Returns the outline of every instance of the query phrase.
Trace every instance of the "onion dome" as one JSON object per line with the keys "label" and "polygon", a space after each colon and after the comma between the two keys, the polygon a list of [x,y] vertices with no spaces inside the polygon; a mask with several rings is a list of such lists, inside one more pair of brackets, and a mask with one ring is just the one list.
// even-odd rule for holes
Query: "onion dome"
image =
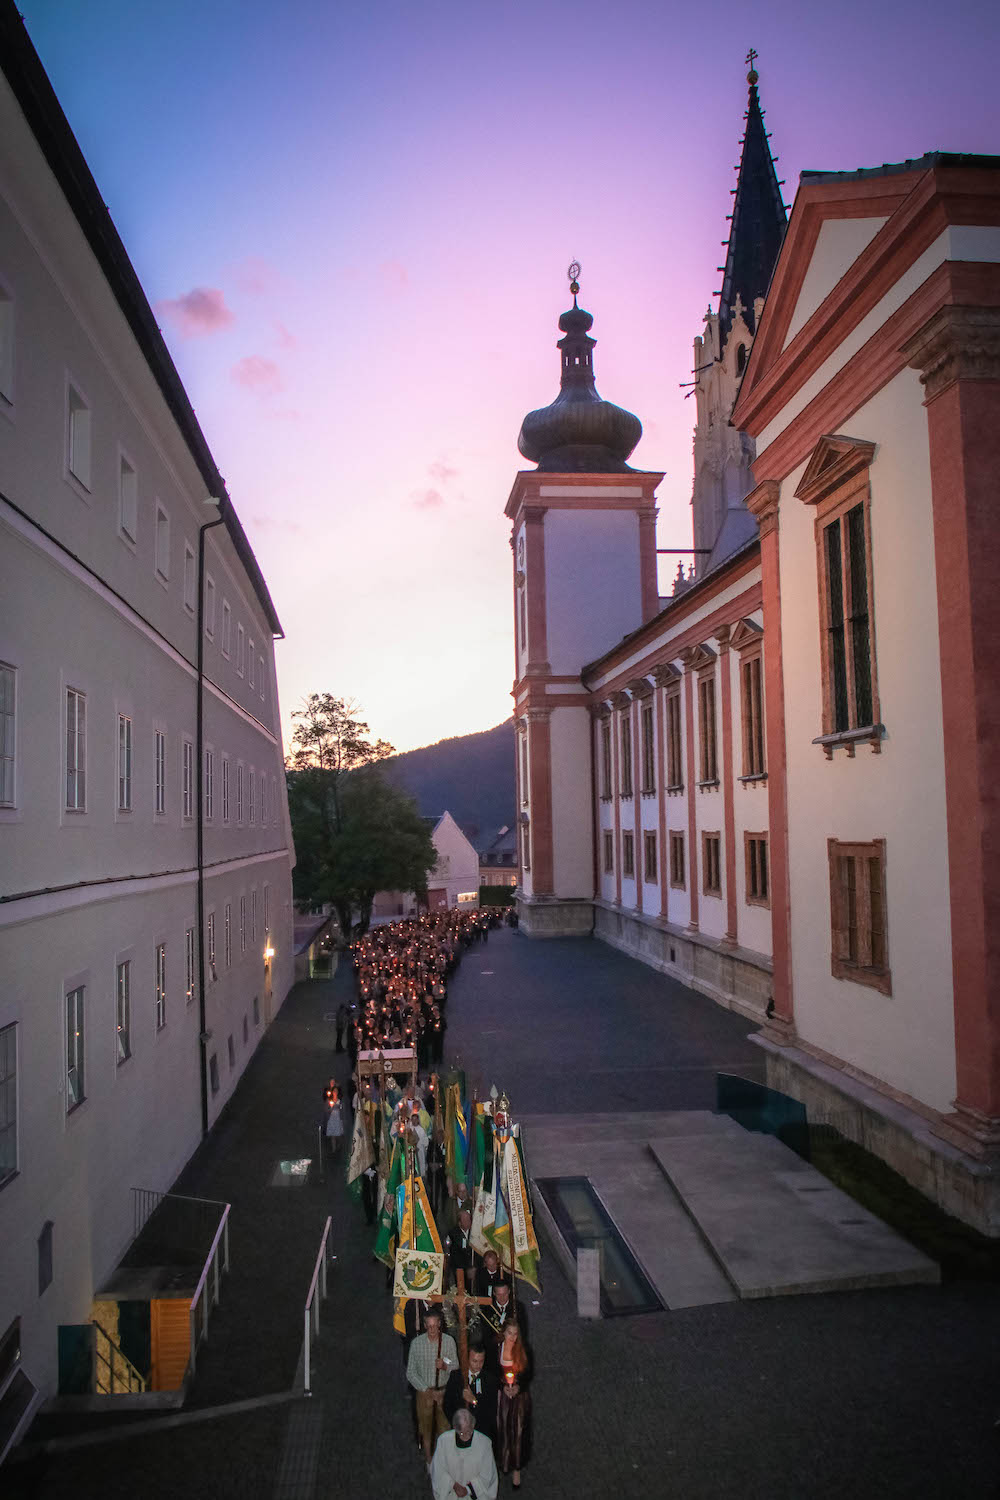
{"label": "onion dome", "polygon": [[642,436],[642,425],[635,415],[601,398],[595,388],[592,351],[596,341],[589,336],[594,317],[577,305],[579,265],[574,262],[569,269],[573,307],[562,314],[558,325],[564,336],[557,343],[562,359],[560,393],[551,405],[528,413],[522,424],[517,445],[520,453],[542,471],[565,473],[631,472],[626,461]]}

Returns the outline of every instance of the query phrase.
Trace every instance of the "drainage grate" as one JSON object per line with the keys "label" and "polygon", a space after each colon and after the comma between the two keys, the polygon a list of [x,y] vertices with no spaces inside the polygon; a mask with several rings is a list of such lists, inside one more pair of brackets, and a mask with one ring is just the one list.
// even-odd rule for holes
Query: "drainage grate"
{"label": "drainage grate", "polygon": [[599,1253],[600,1298],[602,1316],[607,1317],[665,1310],[664,1305],[623,1238],[590,1181],[585,1177],[535,1179],[535,1185],[542,1195],[564,1241],[575,1259],[578,1248],[597,1249]]}

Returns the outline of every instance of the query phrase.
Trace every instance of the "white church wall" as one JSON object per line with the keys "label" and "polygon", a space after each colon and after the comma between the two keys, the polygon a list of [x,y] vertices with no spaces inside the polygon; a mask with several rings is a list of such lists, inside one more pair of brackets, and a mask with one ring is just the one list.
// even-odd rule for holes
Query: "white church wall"
{"label": "white church wall", "polygon": [[544,516],[548,660],[555,676],[575,673],[641,623],[641,592],[638,515],[631,511],[571,510],[549,509]]}
{"label": "white church wall", "polygon": [[828,219],[821,226],[813,256],[801,288],[790,324],[784,347],[788,345],[887,221],[887,216],[859,219]]}
{"label": "white church wall", "polygon": [[583,814],[592,804],[590,729],[591,723],[589,710],[584,707],[553,709],[550,721],[552,763],[559,773],[553,777],[552,802],[554,865],[553,870],[554,893],[559,897],[589,899],[593,893],[593,847],[590,818]]}
{"label": "white church wall", "polygon": [[[840,748],[829,762],[812,740],[822,729],[814,512],[793,497],[802,466],[781,483],[780,541],[794,1005],[796,1027],[804,1039],[938,1110],[948,1110],[956,1090],[941,692],[927,430],[918,375],[907,369],[840,428],[879,443],[871,469],[871,514],[876,656],[881,715],[887,731],[881,755],[862,744],[853,760]],[[887,933],[892,995],[831,976],[830,968],[830,900],[827,840],[831,837],[846,840],[886,839]]]}

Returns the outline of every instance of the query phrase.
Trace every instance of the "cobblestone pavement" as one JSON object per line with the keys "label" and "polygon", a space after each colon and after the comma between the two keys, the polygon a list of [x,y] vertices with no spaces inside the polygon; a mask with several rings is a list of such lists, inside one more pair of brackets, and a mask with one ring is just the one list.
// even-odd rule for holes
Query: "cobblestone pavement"
{"label": "cobblestone pavement", "polygon": [[[731,1304],[591,1323],[578,1321],[572,1290],[549,1254],[542,1263],[544,1297],[533,1307],[535,1455],[524,1471],[523,1494],[554,1500],[591,1500],[605,1495],[650,1500],[869,1500],[994,1500],[998,1492],[992,1426],[1000,1404],[1000,1286],[973,1283]],[[344,967],[333,982],[299,985],[282,1008],[217,1130],[189,1165],[177,1189],[232,1201],[232,1265],[187,1411],[128,1438],[41,1455],[33,1465],[3,1470],[0,1494],[48,1499],[130,1496],[153,1500],[192,1495],[290,1500],[426,1497],[430,1492],[414,1446],[399,1343],[391,1329],[384,1269],[370,1258],[371,1236],[339,1175],[295,1190],[268,1186],[277,1159],[315,1154],[316,1105],[332,1059],[330,1014],[351,983]],[[477,1083],[508,1088],[517,1114],[713,1107],[715,1069],[761,1075],[746,1022],[595,941],[535,942],[505,931],[468,952],[450,991],[448,1044]],[[288,1392],[301,1352],[302,1306],[326,1213],[333,1216],[334,1264],[316,1352],[315,1397],[214,1416],[221,1403]]]}

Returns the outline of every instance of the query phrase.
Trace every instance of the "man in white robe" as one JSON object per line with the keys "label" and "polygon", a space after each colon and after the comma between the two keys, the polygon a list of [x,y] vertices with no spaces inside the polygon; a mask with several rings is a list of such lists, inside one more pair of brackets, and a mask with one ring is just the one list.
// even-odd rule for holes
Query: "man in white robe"
{"label": "man in white robe", "polygon": [[498,1489],[498,1476],[492,1445],[483,1434],[476,1432],[473,1414],[465,1407],[456,1410],[453,1420],[453,1431],[444,1433],[438,1439],[430,1471],[434,1500],[495,1500]]}

